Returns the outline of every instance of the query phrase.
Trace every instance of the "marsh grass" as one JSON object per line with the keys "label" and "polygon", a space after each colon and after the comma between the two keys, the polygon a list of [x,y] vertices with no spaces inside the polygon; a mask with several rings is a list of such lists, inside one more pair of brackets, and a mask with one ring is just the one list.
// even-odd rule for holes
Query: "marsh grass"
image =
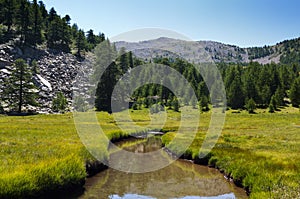
{"label": "marsh grass", "polygon": [[[249,114],[243,111],[237,114],[227,113],[226,122],[218,142],[210,154],[207,163],[217,167],[241,185],[251,192],[250,198],[299,198],[300,182],[300,127],[300,113],[289,107],[274,114],[264,113],[258,109],[257,114]],[[14,117],[0,116],[0,198],[20,198],[37,196],[48,192],[77,185],[81,186],[87,175],[85,166],[86,162],[96,161],[83,146],[76,132],[72,114],[63,115],[41,115],[22,117]],[[150,119],[149,110],[130,111],[130,115],[133,121],[142,128],[131,127],[129,121],[120,121],[127,127],[125,132],[117,126],[113,116],[106,113],[97,113],[99,123],[109,139],[116,140],[120,138],[127,137],[131,134],[137,134],[139,129],[149,130]],[[192,144],[185,153],[186,157],[197,159],[199,151],[206,134],[211,117],[211,113],[202,113],[197,135]],[[162,128],[158,125],[150,128],[167,132],[162,138],[163,144],[168,145],[177,134],[181,117],[180,113],[169,110],[166,123]],[[187,122],[183,126],[188,127],[195,124]],[[186,139],[184,135],[178,135],[181,140]]]}
{"label": "marsh grass", "polygon": [[[243,111],[238,114],[227,114],[225,125],[223,129],[222,134],[214,148],[210,154],[208,164],[218,168],[234,180],[237,184],[246,188],[250,193],[250,198],[299,198],[300,192],[300,155],[300,129],[296,127],[300,122],[300,113],[293,108],[289,107],[275,114],[264,113],[261,111],[257,114],[249,114]],[[203,142],[204,138],[209,122],[210,114],[205,114],[201,115],[202,121],[196,139],[186,152],[186,156],[197,160],[199,149]],[[165,144],[171,141],[176,134],[173,131],[163,136],[162,140]]]}

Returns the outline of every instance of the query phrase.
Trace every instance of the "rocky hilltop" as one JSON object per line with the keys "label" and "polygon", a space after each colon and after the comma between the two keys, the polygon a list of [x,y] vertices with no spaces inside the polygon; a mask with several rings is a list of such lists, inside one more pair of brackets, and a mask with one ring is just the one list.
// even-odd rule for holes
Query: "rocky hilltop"
{"label": "rocky hilltop", "polygon": [[192,62],[197,63],[207,62],[207,60],[216,62],[237,63],[248,63],[251,61],[256,61],[262,64],[266,64],[272,62],[279,63],[283,57],[285,57],[291,50],[299,52],[299,39],[290,40],[279,43],[273,46],[242,48],[234,45],[230,45],[212,41],[187,41],[181,40],[162,37],[154,40],[143,41],[139,42],[126,42],[122,41],[114,43],[118,49],[124,47],[128,50],[133,52],[135,56],[147,60],[157,57],[171,57],[175,58],[180,57]]}
{"label": "rocky hilltop", "polygon": [[63,92],[68,101],[69,107],[71,107],[72,100],[73,87],[73,83],[77,74],[81,71],[85,71],[85,68],[88,68],[92,66],[92,60],[88,55],[85,60],[80,60],[75,56],[69,53],[64,53],[60,51],[50,50],[44,50],[35,48],[25,47],[21,48],[15,45],[11,43],[3,44],[0,45],[0,91],[5,87],[4,80],[6,78],[11,74],[12,65],[16,59],[21,58],[27,61],[29,65],[33,60],[37,60],[38,69],[38,73],[33,76],[33,81],[37,89],[38,97],[37,101],[40,105],[37,107],[26,107],[27,111],[28,110],[45,113],[51,113],[52,101],[55,96],[57,92]]}

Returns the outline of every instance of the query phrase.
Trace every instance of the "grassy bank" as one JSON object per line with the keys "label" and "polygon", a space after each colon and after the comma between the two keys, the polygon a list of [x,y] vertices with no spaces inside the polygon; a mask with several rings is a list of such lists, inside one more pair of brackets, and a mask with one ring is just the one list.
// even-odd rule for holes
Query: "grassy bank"
{"label": "grassy bank", "polygon": [[[228,113],[221,137],[207,159],[207,163],[218,168],[233,179],[238,184],[246,188],[250,193],[250,198],[300,198],[300,125],[300,113],[291,107],[275,114],[265,113],[261,110],[259,114],[250,115],[244,111],[238,114]],[[201,124],[195,140],[185,154],[185,157],[197,160],[198,153],[205,136],[210,118],[210,114],[206,113],[201,116]],[[176,134],[172,131],[163,136],[163,143],[168,144]]]}
{"label": "grassy bank", "polygon": [[[86,176],[86,162],[93,162],[94,160],[85,149],[81,143],[75,128],[72,113],[63,115],[42,115],[22,117],[12,117],[0,116],[0,169],[1,173],[0,180],[0,198],[30,197],[53,190],[64,189],[75,186],[81,186]],[[212,152],[212,156],[209,160],[209,164],[214,165],[222,170],[233,178],[239,183],[251,191],[251,198],[299,198],[300,191],[300,156],[300,113],[292,108],[275,114],[262,113],[251,115],[243,112],[238,114],[227,113],[226,122],[221,137]],[[118,128],[113,116],[103,113],[98,113],[98,118],[102,127],[110,139],[117,139],[139,131],[137,128],[131,128],[131,124],[125,120],[120,122],[127,127],[128,132],[123,132]],[[196,158],[210,121],[210,113],[203,113],[201,117],[201,121],[197,137],[185,155]],[[167,123],[162,129],[169,132],[163,136],[163,142],[168,143],[174,136],[180,121],[180,114],[169,111]],[[132,111],[131,116],[137,125],[148,126],[150,117],[146,110]],[[192,125],[186,122],[186,126]]]}
{"label": "grassy bank", "polygon": [[[68,191],[75,190],[82,187],[87,175],[86,168],[86,163],[90,166],[96,165],[95,159],[88,153],[82,144],[76,132],[72,114],[66,114],[64,115],[42,115],[19,117],[0,116],[0,198],[29,198],[59,191],[57,190]],[[127,135],[123,132],[114,124],[112,116],[105,113],[99,113],[98,116],[102,127],[105,131],[110,139],[117,139]]]}

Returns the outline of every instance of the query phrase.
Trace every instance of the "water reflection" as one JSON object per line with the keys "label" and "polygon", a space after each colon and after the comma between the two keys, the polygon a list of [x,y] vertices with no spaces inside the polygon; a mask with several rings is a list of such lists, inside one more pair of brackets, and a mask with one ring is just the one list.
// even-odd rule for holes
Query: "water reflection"
{"label": "water reflection", "polygon": [[[217,170],[202,166],[196,165],[188,161],[178,160],[167,167],[153,172],[136,174],[122,172],[112,169],[107,169],[96,176],[87,180],[85,187],[86,189],[85,193],[79,198],[101,198],[105,199],[109,198],[114,199],[133,199],[137,198],[144,199],[168,199],[172,198],[177,199],[194,199],[215,198],[219,199],[236,198],[247,198],[247,197],[243,190],[234,186],[233,184],[228,182]],[[138,153],[144,153],[161,148],[161,144],[160,139],[152,138],[147,140],[137,140],[129,142],[123,142],[119,145],[127,150]]]}

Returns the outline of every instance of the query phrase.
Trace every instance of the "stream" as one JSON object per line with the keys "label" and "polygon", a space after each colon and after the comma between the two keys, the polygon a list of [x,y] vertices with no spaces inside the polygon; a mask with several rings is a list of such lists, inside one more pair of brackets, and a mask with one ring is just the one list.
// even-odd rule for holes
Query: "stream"
{"label": "stream", "polygon": [[[110,168],[102,172],[91,178],[87,179],[85,186],[85,192],[78,199],[92,199],[96,198],[105,199],[171,199],[223,199],[248,198],[245,192],[242,188],[236,187],[233,183],[228,181],[218,170],[206,166],[196,165],[190,161],[178,159],[168,166],[156,171],[136,174],[123,172]],[[115,143],[119,148],[136,153],[146,153],[159,150],[162,144],[159,136],[152,136],[144,139],[131,139]]]}

